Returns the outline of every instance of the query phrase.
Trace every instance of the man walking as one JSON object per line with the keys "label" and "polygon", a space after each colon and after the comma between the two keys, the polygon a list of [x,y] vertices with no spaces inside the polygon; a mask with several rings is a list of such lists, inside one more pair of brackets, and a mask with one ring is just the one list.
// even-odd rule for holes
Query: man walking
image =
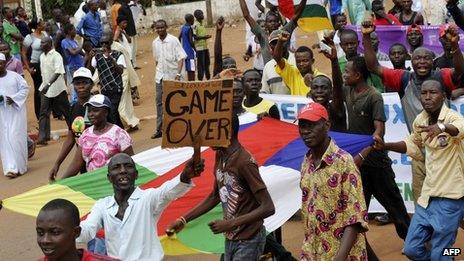
{"label": "man walking", "polygon": [[157,121],[156,132],[150,137],[154,139],[162,137],[162,121],[163,113],[162,90],[162,84],[163,80],[181,80],[183,69],[184,61],[187,56],[178,39],[174,36],[167,33],[167,23],[163,20],[159,20],[155,22],[155,29],[158,35],[158,36],[152,43],[153,56],[156,64],[156,74],[155,78],[156,86],[156,99]]}

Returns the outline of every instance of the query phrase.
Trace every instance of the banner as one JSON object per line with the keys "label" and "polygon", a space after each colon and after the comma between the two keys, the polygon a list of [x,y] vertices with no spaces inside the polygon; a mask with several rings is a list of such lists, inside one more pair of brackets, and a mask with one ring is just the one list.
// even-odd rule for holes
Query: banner
{"label": "banner", "polygon": [[232,105],[233,99],[232,80],[214,80],[216,81],[198,82],[163,81],[163,131],[162,148],[175,148],[179,147],[192,146],[194,137],[198,137],[199,144],[205,146],[228,146],[231,134],[231,127]]}
{"label": "banner", "polygon": [[[406,38],[406,33],[408,26],[376,26],[376,32],[380,41],[379,47],[379,51],[380,51],[388,55],[390,46],[391,46],[395,43],[401,43],[409,50],[410,48]],[[421,26],[422,30],[423,38],[423,46],[433,51],[435,54],[440,55],[443,53],[443,49],[439,40],[439,26]],[[346,27],[347,28],[355,30],[358,34],[359,40],[360,41],[359,48],[359,52],[363,54],[362,35],[360,26],[353,26],[351,25]],[[463,31],[459,29],[460,33],[460,38],[463,39],[464,35]],[[464,50],[464,43],[462,40],[460,43],[461,50]]]}
{"label": "banner", "polygon": [[[387,121],[385,125],[386,130],[385,139],[386,142],[394,142],[403,140],[409,134],[404,117],[400,100],[397,93],[383,93],[384,105]],[[396,175],[396,181],[406,206],[409,213],[414,213],[414,206],[411,179],[412,181],[411,166],[411,159],[404,154],[389,152],[389,155],[392,160],[392,167]],[[281,120],[294,123],[298,114],[298,111],[308,103],[310,99],[303,97],[284,95],[261,94],[260,96],[265,99],[274,101],[279,109]],[[464,115],[464,98],[460,98],[452,101],[450,107]],[[385,212],[384,208],[373,198],[370,205],[369,212]]]}

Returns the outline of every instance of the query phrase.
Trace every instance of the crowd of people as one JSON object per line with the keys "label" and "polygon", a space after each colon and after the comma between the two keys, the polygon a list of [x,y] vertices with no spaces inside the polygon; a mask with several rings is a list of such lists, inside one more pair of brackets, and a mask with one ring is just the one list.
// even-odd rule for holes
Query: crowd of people
{"label": "crowd of people", "polygon": [[[255,160],[238,139],[240,118],[246,112],[279,120],[281,116],[276,103],[260,97],[260,93],[309,97],[311,101],[297,115],[299,133],[308,150],[302,162],[300,181],[304,237],[299,259],[304,260],[378,260],[368,241],[369,204],[374,196],[388,213],[375,218],[384,223],[392,222],[398,235],[404,242],[403,254],[413,260],[452,260],[443,255],[443,250],[452,247],[464,216],[464,172],[463,149],[464,117],[449,108],[449,100],[463,95],[464,58],[459,45],[459,27],[464,29],[464,16],[457,1],[395,1],[392,9],[386,12],[383,0],[331,0],[328,7],[334,30],[325,34],[320,42],[297,46],[294,31],[307,3],[303,0],[295,7],[294,17],[283,19],[276,6],[255,2],[260,14],[252,14],[247,0],[238,0],[248,30],[243,58],[247,62],[253,57],[251,68],[238,68],[236,57],[224,56],[222,41],[226,21],[221,17],[215,23],[213,69],[210,74],[209,36],[202,9],[186,15],[178,37],[168,33],[168,22],[157,19],[152,26],[157,35],[152,44],[155,76],[156,126],[152,139],[163,137],[163,80],[197,81],[233,78],[233,96],[232,134],[229,147],[214,147],[216,154],[214,169],[215,183],[206,199],[169,225],[165,232],[170,236],[181,231],[189,223],[222,203],[224,220],[211,221],[208,225],[213,233],[225,233],[224,260],[259,260],[269,253],[276,260],[296,260],[282,245],[280,229],[267,235],[262,221],[276,212],[275,208]],[[37,218],[37,238],[46,260],[161,260],[164,255],[158,236],[157,222],[165,207],[173,200],[184,195],[193,185],[191,180],[200,176],[204,169],[204,161],[193,155],[179,176],[154,189],[142,190],[134,184],[138,174],[130,132],[138,129],[139,120],[134,116],[133,103],[138,97],[137,87],[141,84],[136,72],[136,17],[145,12],[137,1],[117,0],[109,7],[105,1],[91,0],[81,5],[82,13],[74,26],[60,9],[53,10],[53,19],[47,22],[28,18],[23,9],[3,9],[3,22],[0,45],[0,120],[4,130],[0,135],[0,151],[4,174],[12,179],[26,173],[28,152],[27,123],[25,104],[29,89],[24,77],[24,70],[31,74],[34,87],[34,109],[39,125],[38,145],[46,145],[50,137],[50,115],[67,121],[69,130],[49,176],[50,181],[57,179],[61,164],[76,145],[75,158],[61,177],[66,178],[107,166],[114,194],[99,200],[84,221],[79,221],[79,211],[73,203],[62,199],[52,200],[42,208]],[[399,95],[409,135],[402,142],[384,142],[386,115],[382,95],[386,92],[395,92]],[[412,158],[411,169],[415,214],[410,218],[397,185],[388,151],[404,153]],[[354,156],[339,147],[329,135],[329,131],[373,136],[373,143]],[[380,38],[376,31],[376,26],[408,25],[405,35],[409,46],[398,43],[391,45],[387,54],[379,50]],[[422,25],[440,25],[437,34],[443,49],[441,54],[423,47]],[[314,50],[319,50],[330,63],[331,72],[316,69]],[[102,228],[106,234],[100,247],[95,247],[96,234]],[[76,242],[89,243],[89,251],[76,248]],[[359,26],[362,38],[356,31],[346,28],[348,23]],[[360,43],[365,53],[359,52]]]}

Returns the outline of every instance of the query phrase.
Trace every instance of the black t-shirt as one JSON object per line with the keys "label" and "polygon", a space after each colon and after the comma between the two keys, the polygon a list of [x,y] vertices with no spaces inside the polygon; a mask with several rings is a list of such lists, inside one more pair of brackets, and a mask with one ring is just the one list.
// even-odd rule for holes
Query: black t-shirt
{"label": "black t-shirt", "polygon": [[[372,87],[362,93],[356,94],[353,88],[345,86],[343,90],[344,94],[344,101],[346,102],[346,106],[348,117],[348,125],[347,130],[349,133],[365,135],[373,135],[375,131],[374,121],[386,122],[386,118],[384,110],[384,102],[381,94]],[[374,167],[379,167],[391,164],[391,162],[386,151],[372,151],[365,160],[363,164]]]}
{"label": "black t-shirt", "polygon": [[[444,53],[443,55],[435,59],[433,64],[433,68],[434,70],[446,68],[453,68],[455,67],[452,58],[447,58]],[[461,77],[461,79],[459,83],[458,88],[460,88],[464,87],[464,77]]]}

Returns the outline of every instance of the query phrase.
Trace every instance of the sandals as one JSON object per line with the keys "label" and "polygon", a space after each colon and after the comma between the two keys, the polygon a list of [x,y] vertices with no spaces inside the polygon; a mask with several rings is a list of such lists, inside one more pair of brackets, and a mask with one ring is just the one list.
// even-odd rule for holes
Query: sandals
{"label": "sandals", "polygon": [[20,175],[16,173],[9,172],[5,174],[5,176],[11,179],[13,179],[19,177]]}

